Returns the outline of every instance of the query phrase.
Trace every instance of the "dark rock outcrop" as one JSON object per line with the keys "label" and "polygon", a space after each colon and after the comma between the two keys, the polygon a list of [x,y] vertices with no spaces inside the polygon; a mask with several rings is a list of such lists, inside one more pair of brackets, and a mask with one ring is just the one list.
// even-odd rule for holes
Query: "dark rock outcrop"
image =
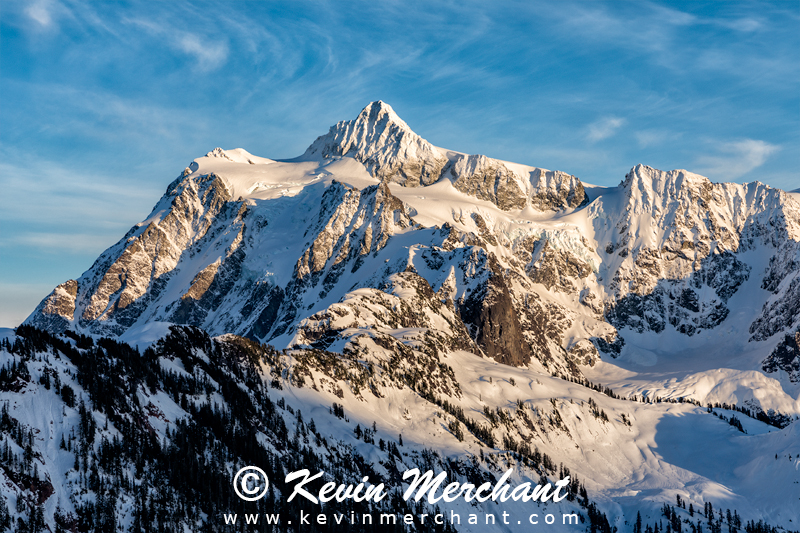
{"label": "dark rock outcrop", "polygon": [[523,335],[510,293],[502,276],[493,273],[483,289],[470,295],[460,308],[461,318],[471,329],[477,343],[483,351],[485,355],[505,364],[520,366],[527,364],[531,358],[531,351]]}
{"label": "dark rock outcrop", "polygon": [[788,374],[791,382],[800,382],[800,330],[792,334],[785,335],[783,339],[762,363],[762,368],[765,372],[772,373],[782,370]]}

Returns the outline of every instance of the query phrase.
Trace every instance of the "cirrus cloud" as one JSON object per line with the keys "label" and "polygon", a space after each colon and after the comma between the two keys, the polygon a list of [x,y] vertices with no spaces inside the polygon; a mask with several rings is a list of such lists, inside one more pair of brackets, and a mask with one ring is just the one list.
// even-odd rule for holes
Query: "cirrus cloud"
{"label": "cirrus cloud", "polygon": [[611,116],[603,118],[589,125],[586,138],[591,142],[597,142],[613,136],[621,126],[625,123],[625,119]]}
{"label": "cirrus cloud", "polygon": [[228,47],[226,42],[203,42],[198,36],[191,34],[185,34],[176,41],[177,48],[194,57],[197,62],[198,66],[201,70],[212,70],[224,64],[227,59],[228,53]]}
{"label": "cirrus cloud", "polygon": [[219,38],[215,40],[209,37],[201,38],[198,34],[184,31],[164,21],[153,21],[140,18],[124,19],[124,23],[131,24],[141,28],[154,37],[164,40],[170,48],[188,55],[194,59],[199,70],[204,71],[214,70],[225,64],[228,58],[229,50],[227,41]]}
{"label": "cirrus cloud", "polygon": [[763,165],[770,156],[780,150],[780,146],[771,144],[761,140],[746,139],[738,141],[724,143],[720,146],[718,155],[701,156],[697,160],[698,167],[701,173],[717,179],[734,180]]}

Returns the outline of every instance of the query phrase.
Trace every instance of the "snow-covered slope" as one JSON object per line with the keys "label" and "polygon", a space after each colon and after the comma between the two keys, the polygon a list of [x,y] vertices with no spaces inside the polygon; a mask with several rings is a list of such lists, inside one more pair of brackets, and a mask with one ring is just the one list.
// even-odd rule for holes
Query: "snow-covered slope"
{"label": "snow-covered slope", "polygon": [[[377,336],[342,354],[313,350],[276,351],[228,334],[214,339],[194,328],[176,328],[143,354],[108,339],[58,338],[25,327],[0,348],[0,389],[3,395],[3,482],[0,491],[9,516],[25,525],[40,519],[43,526],[110,531],[121,525],[125,530],[194,531],[221,529],[226,513],[280,513],[282,523],[308,511],[347,514],[353,508],[333,502],[322,508],[304,501],[288,506],[284,473],[304,467],[327,472],[325,481],[358,483],[362,478],[404,491],[401,473],[412,468],[448,472],[448,482],[494,482],[511,468],[511,483],[545,484],[570,476],[570,498],[559,503],[489,502],[471,505],[461,500],[413,507],[394,497],[357,512],[416,514],[417,531],[438,531],[430,526],[419,527],[420,513],[460,514],[457,531],[525,531],[532,514],[557,517],[552,531],[631,531],[637,512],[645,525],[664,524],[663,507],[685,499],[685,506],[670,509],[686,527],[710,523],[704,507],[730,510],[745,523],[762,521],[791,530],[800,518],[793,487],[798,481],[798,423],[782,430],[726,409],[707,410],[691,403],[630,400],[528,369],[510,367],[459,349],[439,360],[411,341],[399,350],[389,338]],[[274,496],[252,505],[238,501],[229,485],[234,472],[247,463],[267,468]],[[574,525],[564,525],[561,515],[574,513],[582,518]],[[728,519],[714,515],[710,522],[728,525]],[[485,515],[494,513],[496,522],[487,526]],[[342,530],[363,531],[358,524]]]}
{"label": "snow-covered slope", "polygon": [[[241,149],[213,151],[193,162],[171,183],[151,214],[108,250],[80,277],[58,286],[25,322],[54,333],[70,329],[84,334],[119,336],[142,346],[157,339],[171,323],[197,326],[215,335],[236,334],[285,349],[320,349],[342,354],[425,354],[433,365],[456,357],[456,377],[467,405],[488,392],[466,385],[476,378],[462,368],[485,374],[489,367],[534,383],[557,375],[572,381],[601,383],[630,398],[669,398],[732,406],[781,426],[800,415],[800,210],[797,196],[762,184],[715,183],[683,169],[665,172],[637,164],[616,188],[593,187],[568,174],[435,147],[410,129],[386,103],[374,102],[353,121],[337,123],[298,159],[280,161],[256,157]],[[595,488],[622,506],[632,506],[640,479],[667,479],[671,491],[681,476],[642,474],[660,441],[651,435],[664,415],[651,403],[637,403],[636,416],[648,420],[648,436],[611,435],[604,461],[628,473],[616,477],[591,461],[583,466],[585,478],[608,477]],[[756,494],[746,487],[750,473],[738,480],[717,481],[744,499]],[[690,432],[702,410],[681,403],[678,417]],[[766,438],[780,449],[794,430],[795,424]],[[565,447],[556,455],[572,468],[584,461]],[[699,480],[707,474],[688,468],[699,490],[722,491]],[[568,387],[547,392],[574,403],[578,393]],[[568,432],[586,432],[580,448],[598,435],[579,424]],[[755,456],[738,463],[746,473],[757,464]],[[535,397],[526,389],[518,399]]]}

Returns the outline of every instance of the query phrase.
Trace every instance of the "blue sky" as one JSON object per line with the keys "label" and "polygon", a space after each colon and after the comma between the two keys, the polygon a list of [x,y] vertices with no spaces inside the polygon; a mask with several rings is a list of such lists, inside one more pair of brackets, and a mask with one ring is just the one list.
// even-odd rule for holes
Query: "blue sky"
{"label": "blue sky", "polygon": [[569,172],[590,183],[615,186],[632,166],[640,162],[662,169],[685,168],[719,181],[760,181],[789,190],[800,186],[800,2],[340,2],[85,2],[80,0],[4,1],[0,21],[0,260],[0,326],[16,326],[56,284],[79,276],[105,248],[147,215],[170,181],[193,159],[216,147],[243,147],[254,154],[274,158],[295,157],[336,121],[351,119],[371,100],[386,100],[415,131],[438,146]]}

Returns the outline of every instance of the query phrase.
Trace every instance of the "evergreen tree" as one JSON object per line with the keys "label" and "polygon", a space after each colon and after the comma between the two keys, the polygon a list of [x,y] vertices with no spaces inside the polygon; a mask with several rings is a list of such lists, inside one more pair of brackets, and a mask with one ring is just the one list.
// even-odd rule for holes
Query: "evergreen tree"
{"label": "evergreen tree", "polygon": [[0,531],[6,531],[10,529],[11,525],[11,519],[8,507],[5,498],[0,498]]}

